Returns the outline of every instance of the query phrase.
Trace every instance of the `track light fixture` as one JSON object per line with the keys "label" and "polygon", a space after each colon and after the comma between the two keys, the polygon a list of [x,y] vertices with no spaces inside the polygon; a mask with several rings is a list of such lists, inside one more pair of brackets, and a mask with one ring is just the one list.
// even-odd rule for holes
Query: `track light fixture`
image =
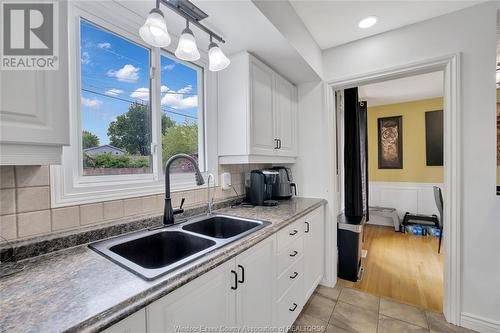
{"label": "track light fixture", "polygon": [[165,47],[169,45],[171,41],[167,28],[163,14],[159,7],[161,3],[186,19],[186,27],[182,32],[175,53],[176,57],[182,60],[189,61],[195,61],[199,59],[200,55],[193,32],[189,27],[189,23],[195,25],[210,36],[210,43],[208,48],[209,62],[209,71],[218,71],[224,69],[230,64],[230,60],[226,57],[218,45],[212,40],[213,38],[221,43],[225,43],[224,39],[200,23],[201,19],[202,20],[209,16],[188,0],[156,0],[156,7],[151,10],[144,25],[140,28],[139,33],[142,39],[151,46],[158,47]]}
{"label": "track light fixture", "polygon": [[176,57],[182,60],[189,61],[195,61],[200,58],[200,54],[197,47],[193,32],[189,28],[189,22],[186,18],[186,28],[183,30],[179,40],[177,48],[175,52]]}
{"label": "track light fixture", "polygon": [[171,39],[167,29],[163,14],[161,10],[157,7],[152,9],[149,14],[144,25],[140,28],[139,33],[142,39],[147,43],[153,46],[158,47],[166,47],[171,43]]}
{"label": "track light fixture", "polygon": [[212,71],[219,71],[225,69],[230,63],[230,61],[225,55],[215,42],[212,41],[212,36],[210,36],[210,41],[208,53],[209,59],[209,70]]}

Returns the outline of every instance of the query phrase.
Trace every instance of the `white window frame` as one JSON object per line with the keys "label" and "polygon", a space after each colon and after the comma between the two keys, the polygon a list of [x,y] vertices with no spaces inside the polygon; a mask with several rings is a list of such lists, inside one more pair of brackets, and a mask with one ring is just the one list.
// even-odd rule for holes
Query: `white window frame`
{"label": "white window frame", "polygon": [[[164,179],[162,161],[161,130],[160,85],[160,56],[168,52],[172,54],[179,38],[171,34],[172,42],[168,49],[162,50],[150,47],[144,43],[137,33],[146,18],[114,2],[70,1],[68,17],[69,47],[70,105],[70,146],[63,147],[62,164],[51,166],[51,208],[158,194],[164,193]],[[152,125],[151,132],[152,173],[142,174],[98,176],[82,176],[81,142],[80,85],[80,19],[84,19],[150,50],[150,65],[153,69],[150,84],[151,98],[150,102]],[[202,69],[202,80],[198,82],[199,107],[204,111],[198,113],[202,115],[198,122],[200,130],[199,138],[199,158],[204,161],[205,169],[204,178],[210,173],[218,175],[217,131],[217,74],[208,70],[208,57],[206,52],[200,49],[201,59],[194,64]],[[193,173],[171,174],[171,188],[172,192],[198,188],[195,183]]]}

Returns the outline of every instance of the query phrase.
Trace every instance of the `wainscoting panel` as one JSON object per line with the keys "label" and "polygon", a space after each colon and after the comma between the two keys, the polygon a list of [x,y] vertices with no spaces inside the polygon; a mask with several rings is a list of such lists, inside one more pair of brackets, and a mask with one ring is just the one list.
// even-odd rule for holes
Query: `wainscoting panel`
{"label": "wainscoting panel", "polygon": [[[369,205],[393,208],[397,209],[400,220],[404,215],[406,211],[415,214],[435,214],[439,216],[438,210],[434,201],[433,186],[438,186],[442,188],[443,184],[423,183],[386,182],[369,182]],[[382,221],[378,223],[376,218],[373,224],[387,224]]]}

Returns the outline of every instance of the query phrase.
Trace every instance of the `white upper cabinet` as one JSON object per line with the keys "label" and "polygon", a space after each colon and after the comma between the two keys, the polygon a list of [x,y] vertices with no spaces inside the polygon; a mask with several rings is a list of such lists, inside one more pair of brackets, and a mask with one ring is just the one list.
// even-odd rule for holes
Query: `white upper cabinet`
{"label": "white upper cabinet", "polygon": [[[10,70],[0,69],[0,165],[26,165],[59,164],[61,160],[62,146],[69,144],[69,113],[68,36],[62,30],[55,30],[54,37],[58,37],[58,70]],[[58,25],[62,27],[67,25],[67,2],[58,0]]]}
{"label": "white upper cabinet", "polygon": [[274,125],[274,116],[273,112],[274,106],[273,92],[274,78],[274,73],[270,68],[257,61],[251,61],[250,70],[250,106],[252,110],[250,114],[251,120],[251,154],[260,155],[273,155],[275,149],[274,140],[275,136]]}
{"label": "white upper cabinet", "polygon": [[297,156],[297,148],[296,135],[297,131],[296,127],[297,111],[297,90],[295,86],[285,79],[278,75],[275,75],[275,108],[274,117],[276,118],[275,125],[276,126],[275,131],[279,149],[276,150],[276,153],[281,156]]}
{"label": "white upper cabinet", "polygon": [[261,61],[247,52],[242,52],[232,57],[230,66],[219,74],[219,81],[218,98],[219,102],[218,123],[219,162],[223,164],[250,163],[294,163],[297,155],[296,121],[297,113],[297,88]]}

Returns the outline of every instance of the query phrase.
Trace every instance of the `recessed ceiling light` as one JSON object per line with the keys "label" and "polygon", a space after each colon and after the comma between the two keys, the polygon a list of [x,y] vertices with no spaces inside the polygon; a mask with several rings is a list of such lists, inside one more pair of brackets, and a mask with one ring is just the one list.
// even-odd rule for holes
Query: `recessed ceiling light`
{"label": "recessed ceiling light", "polygon": [[363,19],[358,23],[358,27],[364,29],[369,28],[376,24],[378,20],[376,16],[370,16]]}

